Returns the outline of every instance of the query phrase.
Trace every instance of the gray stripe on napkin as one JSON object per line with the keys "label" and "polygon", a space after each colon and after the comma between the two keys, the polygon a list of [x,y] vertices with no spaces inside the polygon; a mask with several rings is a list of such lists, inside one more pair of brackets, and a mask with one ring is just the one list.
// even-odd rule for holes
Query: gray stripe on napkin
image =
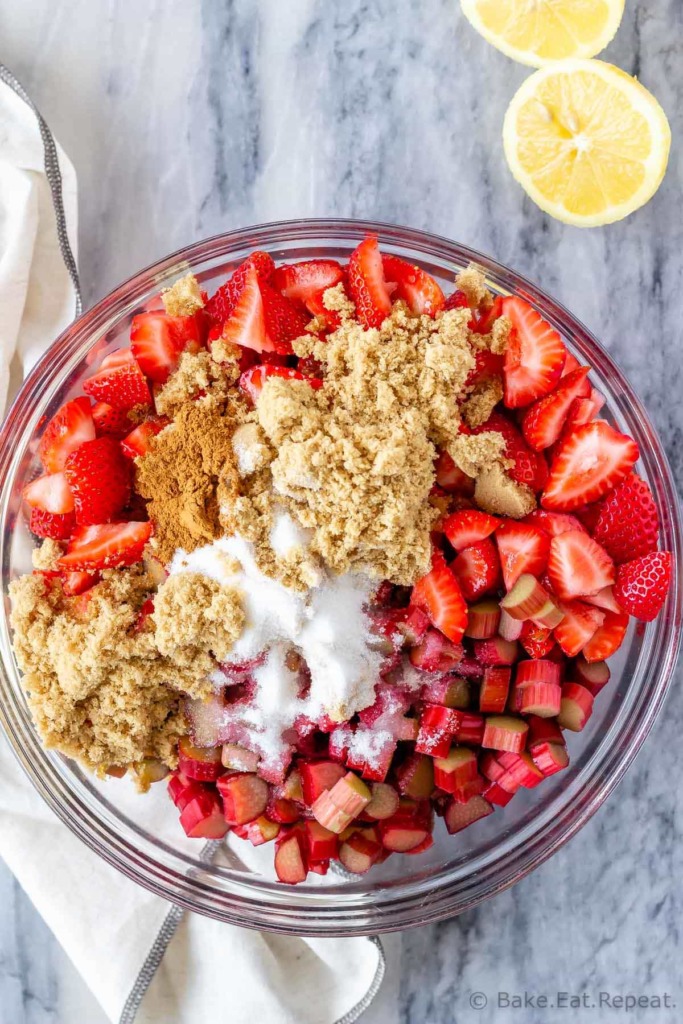
{"label": "gray stripe on napkin", "polygon": [[46,175],[51,191],[57,226],[58,239],[63,259],[75,290],[75,317],[81,316],[82,308],[82,299],[78,272],[68,236],[62,196],[62,179],[56,144],[53,135],[37,108],[13,73],[5,66],[0,63],[0,80],[10,87],[32,110],[38,123],[44,149]]}

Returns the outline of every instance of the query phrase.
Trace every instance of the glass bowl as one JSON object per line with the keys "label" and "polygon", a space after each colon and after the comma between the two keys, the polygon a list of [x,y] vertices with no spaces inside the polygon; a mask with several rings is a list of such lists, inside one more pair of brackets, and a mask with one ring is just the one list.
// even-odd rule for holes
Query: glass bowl
{"label": "glass bowl", "polygon": [[[668,689],[680,641],[681,601],[678,579],[681,563],[681,527],[674,485],[662,446],[644,410],[620,370],[584,327],[536,286],[488,258],[445,239],[414,230],[366,222],[324,220],[274,223],[229,233],[190,246],[132,277],[84,314],[56,340],[30,374],[7,417],[0,436],[0,527],[4,604],[0,633],[2,660],[0,718],[15,753],[37,790],[69,828],[109,863],[148,889],[193,911],[244,926],[303,935],[358,935],[406,928],[457,914],[519,880],[553,853],[581,828],[621,779],[652,726]],[[209,292],[254,248],[267,249],[276,260],[294,261],[322,256],[344,259],[368,231],[378,235],[382,248],[420,265],[449,287],[455,270],[474,260],[485,268],[493,292],[522,294],[552,323],[581,362],[591,364],[594,383],[607,397],[606,416],[638,442],[642,456],[637,470],[649,482],[660,513],[663,547],[673,551],[675,576],[666,605],[656,621],[647,625],[632,623],[622,649],[612,661],[613,679],[596,701],[594,713],[584,733],[568,736],[571,766],[532,791],[521,791],[510,805],[450,838],[438,819],[433,849],[419,856],[395,856],[360,878],[331,873],[294,887],[277,884],[272,869],[272,848],[253,850],[247,842],[223,843],[217,851],[185,838],[162,783],[147,797],[136,796],[127,780],[96,781],[60,755],[42,748],[30,719],[10,643],[6,590],[9,580],[30,568],[31,539],[21,507],[20,489],[36,470],[37,432],[42,422],[78,390],[79,382],[106,353],[126,343],[129,317],[155,300],[160,288],[191,268]]]}

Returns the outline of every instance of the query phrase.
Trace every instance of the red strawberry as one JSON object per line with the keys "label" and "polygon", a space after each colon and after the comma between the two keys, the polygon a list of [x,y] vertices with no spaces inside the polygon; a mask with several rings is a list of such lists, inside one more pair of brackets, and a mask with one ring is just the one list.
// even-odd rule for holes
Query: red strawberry
{"label": "red strawberry", "polygon": [[266,380],[271,377],[276,377],[289,380],[306,380],[315,391],[324,385],[321,379],[307,377],[293,368],[268,365],[258,365],[247,370],[240,376],[239,383],[240,389],[251,398],[252,402],[256,403]]}
{"label": "red strawberry", "polygon": [[469,308],[469,302],[467,297],[461,290],[456,290],[446,298],[444,307],[446,310],[450,310],[460,308]]}
{"label": "red strawberry", "polygon": [[163,384],[177,367],[182,351],[198,352],[201,347],[201,338],[198,319],[194,316],[184,317],[173,317],[161,311],[152,311],[136,315],[133,319],[130,332],[132,352],[142,372],[154,382]]}
{"label": "red strawberry", "polygon": [[625,636],[628,626],[630,616],[626,613],[612,613],[605,610],[603,624],[599,627],[583,649],[583,656],[587,662],[603,661],[612,656],[621,645]]}
{"label": "red strawberry", "polygon": [[351,255],[348,267],[348,278],[351,297],[356,307],[356,316],[364,328],[379,327],[391,312],[391,298],[384,275],[382,260],[376,236],[367,236]]}
{"label": "red strawberry", "polygon": [[560,436],[568,413],[575,399],[590,394],[590,385],[587,379],[590,367],[581,367],[564,376],[553,391],[537,401],[525,412],[522,422],[522,432],[530,447],[538,451],[551,446]]}
{"label": "red strawberry", "polygon": [[562,373],[566,357],[566,349],[559,334],[551,327],[529,303],[517,296],[511,296],[504,299],[502,304],[503,314],[512,321],[512,329],[505,355],[504,380],[504,404],[509,408],[517,408],[528,405],[537,399],[547,394],[554,388]]}
{"label": "red strawberry", "polygon": [[71,512],[61,514],[47,512],[35,506],[31,511],[29,528],[34,535],[43,538],[50,538],[56,540],[64,540],[70,537],[76,525],[75,514]]}
{"label": "red strawberry", "polygon": [[104,402],[97,402],[92,408],[92,416],[96,428],[97,436],[108,435],[120,439],[130,432],[131,422],[126,411],[121,409],[116,409]]}
{"label": "red strawberry", "polygon": [[561,436],[565,436],[575,427],[589,422],[596,418],[606,401],[605,397],[594,389],[591,389],[590,397],[579,397],[575,398],[570,407],[563,427]]}
{"label": "red strawberry", "polygon": [[275,265],[269,254],[257,250],[250,255],[233,273],[227,282],[209,299],[204,308],[204,312],[213,320],[222,324],[232,313],[243,290],[250,266],[254,270],[258,279],[270,283],[275,270]]}
{"label": "red strawberry", "polygon": [[530,620],[523,622],[522,631],[519,638],[520,643],[531,659],[543,659],[553,649],[555,641],[552,634],[552,630],[537,625]]}
{"label": "red strawberry", "polygon": [[563,601],[596,593],[615,582],[615,572],[613,563],[606,551],[583,530],[571,530],[552,538],[548,562],[548,574],[554,591]]}
{"label": "red strawberry", "polygon": [[475,601],[485,594],[497,589],[500,584],[501,576],[501,569],[500,562],[496,548],[493,542],[488,538],[461,551],[452,563],[450,567],[457,579],[463,595],[467,601]]}
{"label": "red strawberry", "polygon": [[292,351],[291,342],[304,334],[310,317],[278,292],[267,283],[260,281],[259,286],[262,294],[264,319],[266,333],[273,345],[276,352],[289,355]]}
{"label": "red strawberry", "polygon": [[617,574],[617,580],[614,589],[614,596],[620,607],[641,621],[653,621],[660,611],[668,592],[671,580],[672,566],[671,554],[667,551],[655,551],[620,565]]}
{"label": "red strawberry", "polygon": [[454,643],[459,643],[467,626],[468,618],[467,606],[454,573],[447,566],[440,552],[435,550],[431,571],[414,585],[410,602],[427,613],[433,625]]}
{"label": "red strawberry", "polygon": [[592,534],[598,519],[601,507],[601,502],[597,502],[592,504],[582,506],[573,510],[573,514],[588,533]]}
{"label": "red strawberry", "polygon": [[150,450],[150,440],[168,425],[170,421],[164,417],[155,417],[144,422],[137,427],[122,440],[121,445],[122,454],[128,458],[133,459],[143,456]]}
{"label": "red strawberry", "polygon": [[493,301],[490,307],[486,310],[476,313],[473,319],[470,323],[470,329],[476,333],[483,334],[490,334],[494,323],[504,313],[504,300],[502,296],[496,296]]}
{"label": "red strawberry", "polygon": [[223,326],[222,337],[228,343],[245,347],[260,352],[274,350],[275,345],[266,332],[264,306],[257,273],[253,266],[249,265],[246,270],[243,286],[238,298]]}
{"label": "red strawberry", "polygon": [[580,368],[581,365],[577,357],[567,350],[565,362],[562,374],[562,378],[566,377],[571,373]]}
{"label": "red strawberry", "polygon": [[527,445],[518,429],[502,413],[494,412],[486,423],[474,429],[471,433],[478,434],[489,431],[494,431],[502,434],[505,442],[505,457],[514,462],[514,466],[509,470],[509,474],[516,482],[528,485],[536,492],[543,490],[546,484],[548,475],[548,469],[543,455],[531,450]]}
{"label": "red strawberry", "polygon": [[83,442],[95,439],[95,428],[89,398],[81,397],[65,403],[47,424],[39,443],[38,454],[42,464],[48,473],[57,473],[61,471],[69,454]]}
{"label": "red strawberry", "polygon": [[22,497],[31,508],[37,508],[47,513],[61,515],[72,513],[74,509],[74,498],[64,471],[39,477],[26,486],[22,492]]}
{"label": "red strawberry", "polygon": [[482,511],[471,509],[466,509],[456,512],[446,518],[443,524],[443,531],[453,547],[458,551],[484,540],[492,534],[500,524],[501,520]]}
{"label": "red strawberry", "polygon": [[449,493],[463,494],[468,497],[474,495],[475,480],[464,473],[454,462],[452,458],[446,451],[441,451],[435,463],[435,471],[436,481],[439,486]]}
{"label": "red strawberry", "polygon": [[134,564],[142,558],[144,548],[152,533],[152,524],[148,522],[129,522],[87,526],[78,528],[70,541],[66,554],[57,561],[62,569],[86,571]]}
{"label": "red strawberry", "polygon": [[490,379],[496,376],[501,376],[503,372],[504,356],[494,353],[487,349],[481,350],[474,350],[475,366],[470,372],[465,383],[465,387],[470,387]]}
{"label": "red strawberry", "polygon": [[140,405],[151,405],[151,395],[145,378],[136,363],[130,362],[111,368],[107,368],[84,380],[82,385],[84,391],[98,401],[104,402],[118,409],[126,411]]}
{"label": "red strawberry", "polygon": [[601,502],[593,531],[594,539],[603,546],[617,564],[637,558],[655,551],[657,547],[659,528],[658,512],[649,485],[634,473],[632,473]]}
{"label": "red strawberry", "polygon": [[554,628],[554,636],[562,651],[569,657],[574,657],[582,651],[604,622],[605,613],[601,610],[579,601],[560,603],[560,609],[564,614],[564,619]]}
{"label": "red strawberry", "polygon": [[571,511],[601,498],[625,478],[639,457],[638,446],[629,436],[620,433],[603,421],[595,421],[576,428],[567,438],[561,441],[551,465],[549,478],[540,502],[545,508],[566,511]]}
{"label": "red strawberry", "polygon": [[570,514],[550,512],[542,509],[536,509],[521,520],[545,531],[552,537],[557,536],[571,530],[583,531],[584,527],[580,520],[575,516]]}
{"label": "red strawberry", "polygon": [[[321,298],[324,292],[344,280],[344,270],[337,261],[329,259],[318,259],[281,266],[274,272],[273,285],[291,302],[303,304],[314,315],[319,311]],[[325,310],[328,316],[330,311]]]}
{"label": "red strawberry", "polygon": [[506,591],[510,591],[521,575],[527,573],[539,578],[546,569],[551,538],[544,531],[526,523],[506,519],[494,534],[498,547]]}
{"label": "red strawberry", "polygon": [[109,369],[136,362],[130,347],[121,349],[116,350],[105,357],[100,364],[100,370]]}
{"label": "red strawberry", "polygon": [[70,596],[80,595],[89,589],[100,580],[100,574],[81,571],[66,572],[62,577],[62,588],[65,595]]}
{"label": "red strawberry", "polygon": [[106,436],[83,444],[67,458],[65,474],[74,498],[76,521],[79,526],[109,522],[118,516],[130,498],[130,469],[122,453],[120,443],[113,438]]}
{"label": "red strawberry", "polygon": [[393,255],[383,255],[382,260],[385,280],[396,285],[396,289],[393,293],[394,297],[405,301],[414,314],[427,314],[433,316],[445,307],[445,299],[442,289],[434,279],[417,265],[409,263]]}

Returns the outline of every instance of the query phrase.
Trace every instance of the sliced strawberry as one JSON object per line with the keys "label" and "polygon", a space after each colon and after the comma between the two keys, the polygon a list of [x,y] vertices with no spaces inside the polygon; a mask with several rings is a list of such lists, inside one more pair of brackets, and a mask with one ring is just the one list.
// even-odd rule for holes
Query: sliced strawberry
{"label": "sliced strawberry", "polygon": [[417,265],[409,263],[394,255],[382,255],[382,261],[385,280],[396,285],[396,289],[393,293],[394,297],[405,301],[413,313],[433,316],[445,307],[445,297],[441,288],[432,276],[428,274]]}
{"label": "sliced strawberry", "polygon": [[531,659],[543,659],[553,649],[555,643],[551,629],[537,625],[530,620],[528,620],[523,623],[519,641]]}
{"label": "sliced strawberry", "polygon": [[81,397],[65,403],[48,423],[40,439],[38,453],[41,462],[47,473],[57,473],[63,469],[67,456],[82,443],[95,438],[95,428],[89,398]]}
{"label": "sliced strawberry", "polygon": [[629,436],[620,433],[603,421],[596,421],[579,427],[560,443],[551,465],[550,474],[541,501],[545,508],[563,511],[571,511],[601,498],[625,479],[639,456],[638,446]]}
{"label": "sliced strawberry", "polygon": [[253,268],[259,280],[271,282],[275,271],[275,265],[270,254],[257,250],[250,255],[233,273],[226,283],[220,287],[217,291],[207,302],[203,311],[214,321],[221,324],[231,316],[244,287],[249,269]]}
{"label": "sliced strawberry", "polygon": [[659,518],[657,508],[650,489],[646,482],[632,473],[602,501],[593,531],[594,539],[600,543],[617,564],[637,558],[655,551],[657,547],[659,528]]}
{"label": "sliced strawberry", "polygon": [[79,526],[111,522],[118,516],[130,498],[130,468],[122,453],[120,443],[113,438],[107,436],[84,443],[68,457],[65,468],[65,475],[74,497],[76,520]]}
{"label": "sliced strawberry", "polygon": [[614,565],[606,551],[583,530],[571,530],[552,538],[548,562],[548,573],[554,592],[563,600],[597,594],[600,590],[613,584],[615,579]]}
{"label": "sliced strawberry", "polygon": [[471,387],[497,376],[502,376],[504,361],[504,356],[495,353],[487,349],[474,351],[475,362],[475,366],[470,372],[465,383],[465,387]]}
{"label": "sliced strawberry", "polygon": [[291,302],[303,304],[314,316],[319,312],[322,296],[326,290],[342,282],[345,276],[343,268],[337,261],[329,259],[317,259],[281,266],[274,272],[273,285]]}
{"label": "sliced strawberry", "polygon": [[474,495],[475,480],[464,473],[454,462],[451,456],[445,451],[441,451],[435,463],[435,474],[437,484],[447,492],[469,496]]}
{"label": "sliced strawberry", "polygon": [[259,285],[263,302],[263,312],[266,334],[277,352],[283,354],[290,354],[292,350],[291,342],[304,334],[310,317],[278,292],[267,283],[260,280]]}
{"label": "sliced strawberry", "polygon": [[182,317],[173,317],[162,311],[152,311],[136,315],[132,321],[130,335],[132,352],[142,372],[155,383],[165,383],[172,372],[176,369],[182,352],[186,350],[196,353],[201,347],[201,338],[198,319],[194,316]]}
{"label": "sliced strawberry", "polygon": [[579,601],[562,602],[559,607],[564,614],[564,619],[554,628],[554,636],[562,651],[569,657],[574,657],[580,653],[602,625],[606,614],[599,609]]}
{"label": "sliced strawberry", "polygon": [[502,296],[496,296],[493,301],[490,307],[486,310],[476,313],[473,319],[470,323],[470,329],[476,333],[483,334],[489,334],[493,327],[494,322],[502,316],[504,311],[504,300]]}
{"label": "sliced strawberry", "polygon": [[590,367],[581,367],[562,377],[562,379],[551,393],[538,400],[525,412],[522,422],[522,431],[525,439],[532,449],[539,451],[553,445],[560,435],[564,426],[568,412],[576,398],[584,397],[590,393],[590,385],[587,379]]}
{"label": "sliced strawberry", "polygon": [[530,487],[536,492],[543,490],[547,482],[548,470],[546,462],[542,453],[538,453],[529,448],[517,427],[502,413],[494,412],[485,423],[474,429],[471,433],[478,434],[490,431],[501,433],[505,442],[505,456],[515,464],[509,471],[510,476],[517,482],[525,484]]}
{"label": "sliced strawberry", "polygon": [[62,588],[65,595],[70,596],[76,596],[86,592],[100,580],[100,574],[96,573],[81,571],[66,572],[62,577]]}
{"label": "sliced strawberry", "polygon": [[510,591],[521,575],[529,574],[537,578],[541,576],[546,568],[550,546],[550,538],[547,533],[528,523],[505,520],[494,534],[498,547],[506,591]]}
{"label": "sliced strawberry", "polygon": [[443,524],[443,531],[454,549],[458,551],[484,540],[492,534],[500,524],[501,520],[482,511],[474,509],[464,509],[454,513],[447,517]]}
{"label": "sliced strawberry", "polygon": [[351,255],[348,267],[348,278],[351,297],[355,305],[357,318],[364,328],[379,327],[391,312],[391,298],[384,275],[382,260],[376,236],[367,236]]}
{"label": "sliced strawberry", "polygon": [[509,408],[518,408],[528,405],[552,391],[561,376],[566,358],[566,348],[560,336],[529,303],[517,296],[511,296],[504,299],[502,305],[503,314],[509,318],[512,324],[512,329],[505,355],[504,380],[504,404]]}
{"label": "sliced strawberry", "polygon": [[620,607],[641,621],[649,622],[656,618],[666,598],[670,586],[672,569],[672,557],[669,551],[655,551],[625,563],[619,566],[616,584],[614,588],[614,596]]}
{"label": "sliced strawberry", "polygon": [[456,290],[447,297],[446,296],[444,308],[447,310],[462,308],[469,308],[469,301],[466,295],[461,290]]}
{"label": "sliced strawberry", "polygon": [[561,379],[565,378],[576,370],[580,368],[581,365],[578,359],[567,349],[566,357]]}
{"label": "sliced strawberry", "polygon": [[126,347],[115,351],[106,356],[102,361],[100,365],[100,370],[109,369],[136,362],[130,347]]}
{"label": "sliced strawberry", "polygon": [[126,411],[140,405],[146,406],[151,404],[151,395],[145,378],[137,364],[132,362],[120,366],[101,370],[96,374],[84,380],[82,386],[84,391],[98,401],[104,402],[118,409]]}
{"label": "sliced strawberry", "polygon": [[552,537],[557,536],[571,530],[576,530],[580,531],[584,530],[584,526],[576,516],[568,514],[551,512],[541,509],[536,509],[525,517],[522,521],[545,531]]}
{"label": "sliced strawberry", "polygon": [[26,486],[21,493],[23,498],[31,508],[37,508],[47,513],[63,515],[73,512],[74,508],[74,498],[65,474],[60,472],[39,477]]}
{"label": "sliced strawberry", "polygon": [[485,594],[496,590],[500,584],[501,578],[501,571],[500,562],[495,544],[488,538],[462,550],[450,566],[457,579],[464,597],[468,602],[476,601]]}
{"label": "sliced strawberry", "polygon": [[623,610],[618,603],[614,595],[614,588],[611,586],[604,588],[594,595],[587,595],[584,600],[595,607],[617,613]]}
{"label": "sliced strawberry", "polygon": [[243,286],[235,304],[223,326],[222,337],[228,343],[234,344],[260,352],[275,350],[275,344],[266,331],[264,305],[257,273],[253,266],[249,265],[244,276]]}
{"label": "sliced strawberry", "polygon": [[462,638],[468,622],[467,606],[454,573],[447,566],[440,552],[435,550],[431,571],[414,585],[410,602],[427,613],[433,625],[454,643],[458,643]]}
{"label": "sliced strawberry", "polygon": [[92,408],[92,416],[95,424],[97,436],[109,435],[120,440],[130,431],[131,422],[126,411],[121,409],[117,409],[104,402],[97,402]]}
{"label": "sliced strawberry", "polygon": [[165,417],[153,417],[139,425],[121,441],[121,453],[128,458],[133,459],[146,455],[149,451],[151,446],[150,441],[171,422]]}
{"label": "sliced strawberry", "polygon": [[128,522],[89,526],[77,528],[68,546],[67,553],[58,560],[59,566],[64,569],[73,570],[93,570],[131,565],[141,560],[144,548],[152,534],[152,524],[148,522]]}
{"label": "sliced strawberry", "polygon": [[599,627],[583,649],[583,656],[587,662],[603,661],[612,656],[621,645],[625,636],[628,626],[630,616],[626,613],[612,613],[605,610],[603,624]]}
{"label": "sliced strawberry", "polygon": [[66,540],[71,536],[76,525],[75,516],[73,512],[61,513],[51,513],[37,507],[32,507],[30,517],[29,528],[34,535],[43,538],[50,538],[56,540]]}
{"label": "sliced strawberry", "polygon": [[591,388],[590,396],[586,397],[579,397],[575,398],[570,407],[563,427],[561,436],[565,436],[576,427],[594,420],[602,408],[606,401],[605,396]]}
{"label": "sliced strawberry", "polygon": [[323,380],[307,377],[292,368],[268,365],[259,365],[249,369],[240,376],[239,383],[240,389],[251,398],[255,405],[265,382],[268,378],[275,377],[288,380],[306,380],[315,391],[323,386]]}

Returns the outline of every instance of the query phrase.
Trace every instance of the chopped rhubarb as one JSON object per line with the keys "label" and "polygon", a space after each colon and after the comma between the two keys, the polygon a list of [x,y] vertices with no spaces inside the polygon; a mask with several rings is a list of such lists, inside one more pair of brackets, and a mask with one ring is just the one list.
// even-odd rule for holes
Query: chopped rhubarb
{"label": "chopped rhubarb", "polygon": [[493,806],[482,796],[473,796],[465,804],[453,800],[448,803],[444,816],[444,821],[449,834],[455,834],[477,821],[493,813]]}
{"label": "chopped rhubarb", "polygon": [[491,715],[486,720],[484,735],[482,743],[482,747],[498,750],[519,753],[524,749],[528,730],[528,724],[520,719],[507,716]]}
{"label": "chopped rhubarb", "polygon": [[269,788],[267,783],[257,775],[246,773],[222,775],[217,782],[217,787],[223,801],[224,812],[226,820],[231,824],[238,825],[244,824],[262,815],[266,809],[269,795]]}
{"label": "chopped rhubarb", "polygon": [[333,832],[339,834],[360,814],[371,800],[372,795],[368,786],[351,771],[344,776],[330,789],[322,792],[311,808],[314,817],[323,826]]}
{"label": "chopped rhubarb", "polygon": [[187,836],[191,838],[216,839],[223,839],[229,830],[229,825],[226,821],[222,812],[220,802],[216,794],[210,790],[206,789],[194,795],[184,807],[180,815],[180,822]]}

